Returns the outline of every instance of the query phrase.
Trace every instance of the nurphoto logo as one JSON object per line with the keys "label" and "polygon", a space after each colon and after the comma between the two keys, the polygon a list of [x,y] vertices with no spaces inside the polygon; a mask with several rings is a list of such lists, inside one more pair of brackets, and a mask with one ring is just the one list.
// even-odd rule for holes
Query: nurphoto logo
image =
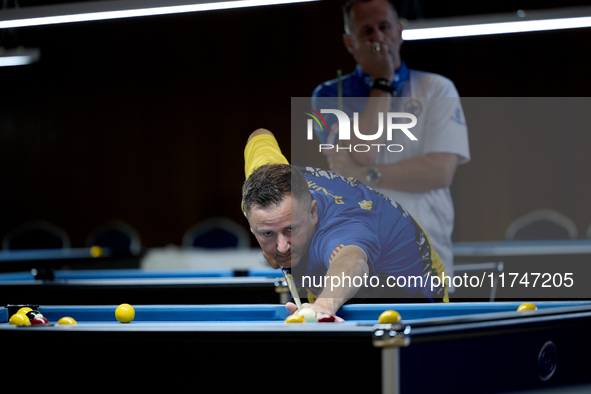
{"label": "nurphoto logo", "polygon": [[[334,125],[338,127],[338,140],[343,141],[347,141],[351,140],[351,123],[354,135],[360,140],[367,141],[374,141],[381,138],[385,128],[387,141],[392,141],[394,131],[401,131],[412,141],[418,141],[409,129],[417,125],[417,117],[411,113],[401,112],[389,112],[384,115],[383,111],[378,113],[378,130],[373,134],[362,134],[359,129],[359,113],[354,111],[352,124],[348,115],[344,111],[333,109],[321,109],[319,112],[309,108],[305,108],[312,112],[304,112],[312,118],[307,120],[307,139],[312,141],[313,137],[314,121],[317,124],[321,131],[325,130],[330,133],[327,123],[322,114],[328,113],[336,115],[338,122]],[[344,150],[359,152],[366,152],[372,149],[377,149],[378,153],[382,147],[391,152],[400,152],[404,149],[402,145],[398,144],[386,144],[382,143],[346,145],[342,146],[334,143],[338,141],[327,141],[332,143],[319,144],[319,151],[337,149],[335,151]],[[406,123],[395,123],[394,120],[405,119],[411,121]]]}

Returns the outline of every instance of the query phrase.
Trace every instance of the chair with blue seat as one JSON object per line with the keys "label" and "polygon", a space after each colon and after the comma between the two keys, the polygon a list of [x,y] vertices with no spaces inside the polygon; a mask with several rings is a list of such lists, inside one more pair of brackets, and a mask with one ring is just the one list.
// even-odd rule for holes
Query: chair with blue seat
{"label": "chair with blue seat", "polygon": [[118,254],[129,253],[133,255],[140,255],[142,248],[141,241],[139,233],[131,226],[125,222],[120,220],[111,220],[104,223],[91,231],[87,238],[85,243],[87,247],[98,246],[110,249],[111,253]]}
{"label": "chair with blue seat", "polygon": [[183,237],[182,245],[185,247],[194,247],[212,249],[235,248],[250,248],[250,236],[248,232],[244,227],[233,221],[227,218],[221,217],[214,217],[201,222],[186,231]]}
{"label": "chair with blue seat", "polygon": [[510,224],[506,232],[506,239],[514,241],[523,240],[565,240],[576,239],[578,235],[576,224],[568,217],[556,211],[549,209],[537,209],[517,219]]}
{"label": "chair with blue seat", "polygon": [[18,250],[41,249],[55,249],[70,248],[70,239],[67,233],[61,228],[47,221],[29,221],[11,230],[3,239],[2,246],[3,250]]}

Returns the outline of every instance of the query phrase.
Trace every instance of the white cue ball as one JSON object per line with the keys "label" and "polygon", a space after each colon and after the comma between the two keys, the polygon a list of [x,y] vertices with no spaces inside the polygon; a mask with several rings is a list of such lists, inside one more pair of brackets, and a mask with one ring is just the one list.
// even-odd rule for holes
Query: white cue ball
{"label": "white cue ball", "polygon": [[309,323],[315,323],[317,322],[316,313],[313,309],[309,308],[303,308],[300,310],[298,310],[295,314],[303,316],[306,322]]}

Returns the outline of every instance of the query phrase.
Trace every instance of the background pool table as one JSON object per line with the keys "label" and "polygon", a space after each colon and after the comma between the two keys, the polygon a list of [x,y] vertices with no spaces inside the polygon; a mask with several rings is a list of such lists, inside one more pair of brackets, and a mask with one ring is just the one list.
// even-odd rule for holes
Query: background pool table
{"label": "background pool table", "polygon": [[35,276],[29,272],[17,272],[0,274],[0,305],[19,303],[41,303],[48,305],[74,304],[79,305],[96,305],[126,302],[133,304],[227,304],[284,303],[289,300],[289,292],[281,272],[270,268],[253,268],[246,270],[223,269],[189,270],[146,270],[138,269],[46,271],[42,277]]}
{"label": "background pool table", "polygon": [[[591,240],[578,239],[576,240],[541,240],[519,241],[481,242],[457,242],[453,244],[454,258],[454,267],[457,275],[467,272],[471,275],[480,275],[484,272],[497,278],[504,273],[505,279],[504,287],[499,279],[493,289],[490,285],[479,288],[459,288],[453,296],[457,298],[490,298],[499,300],[542,299],[590,299],[591,277]],[[535,278],[532,273],[559,275],[555,278],[558,286],[550,282],[546,282],[547,287],[541,287],[542,280],[537,281],[537,286],[532,286]],[[519,281],[523,278],[529,279],[531,285],[509,285],[513,274],[518,275]],[[564,273],[570,273],[574,281],[574,285],[570,287],[564,286]]]}

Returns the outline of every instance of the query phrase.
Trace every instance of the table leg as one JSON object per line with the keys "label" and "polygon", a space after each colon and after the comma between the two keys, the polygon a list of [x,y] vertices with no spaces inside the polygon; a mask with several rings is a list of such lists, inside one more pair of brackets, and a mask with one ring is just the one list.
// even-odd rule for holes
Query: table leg
{"label": "table leg", "polygon": [[291,300],[290,293],[288,292],[284,292],[280,293],[280,302],[281,304],[285,304]]}
{"label": "table leg", "polygon": [[392,347],[386,347],[382,348],[382,394],[400,394],[400,349],[397,345]]}

